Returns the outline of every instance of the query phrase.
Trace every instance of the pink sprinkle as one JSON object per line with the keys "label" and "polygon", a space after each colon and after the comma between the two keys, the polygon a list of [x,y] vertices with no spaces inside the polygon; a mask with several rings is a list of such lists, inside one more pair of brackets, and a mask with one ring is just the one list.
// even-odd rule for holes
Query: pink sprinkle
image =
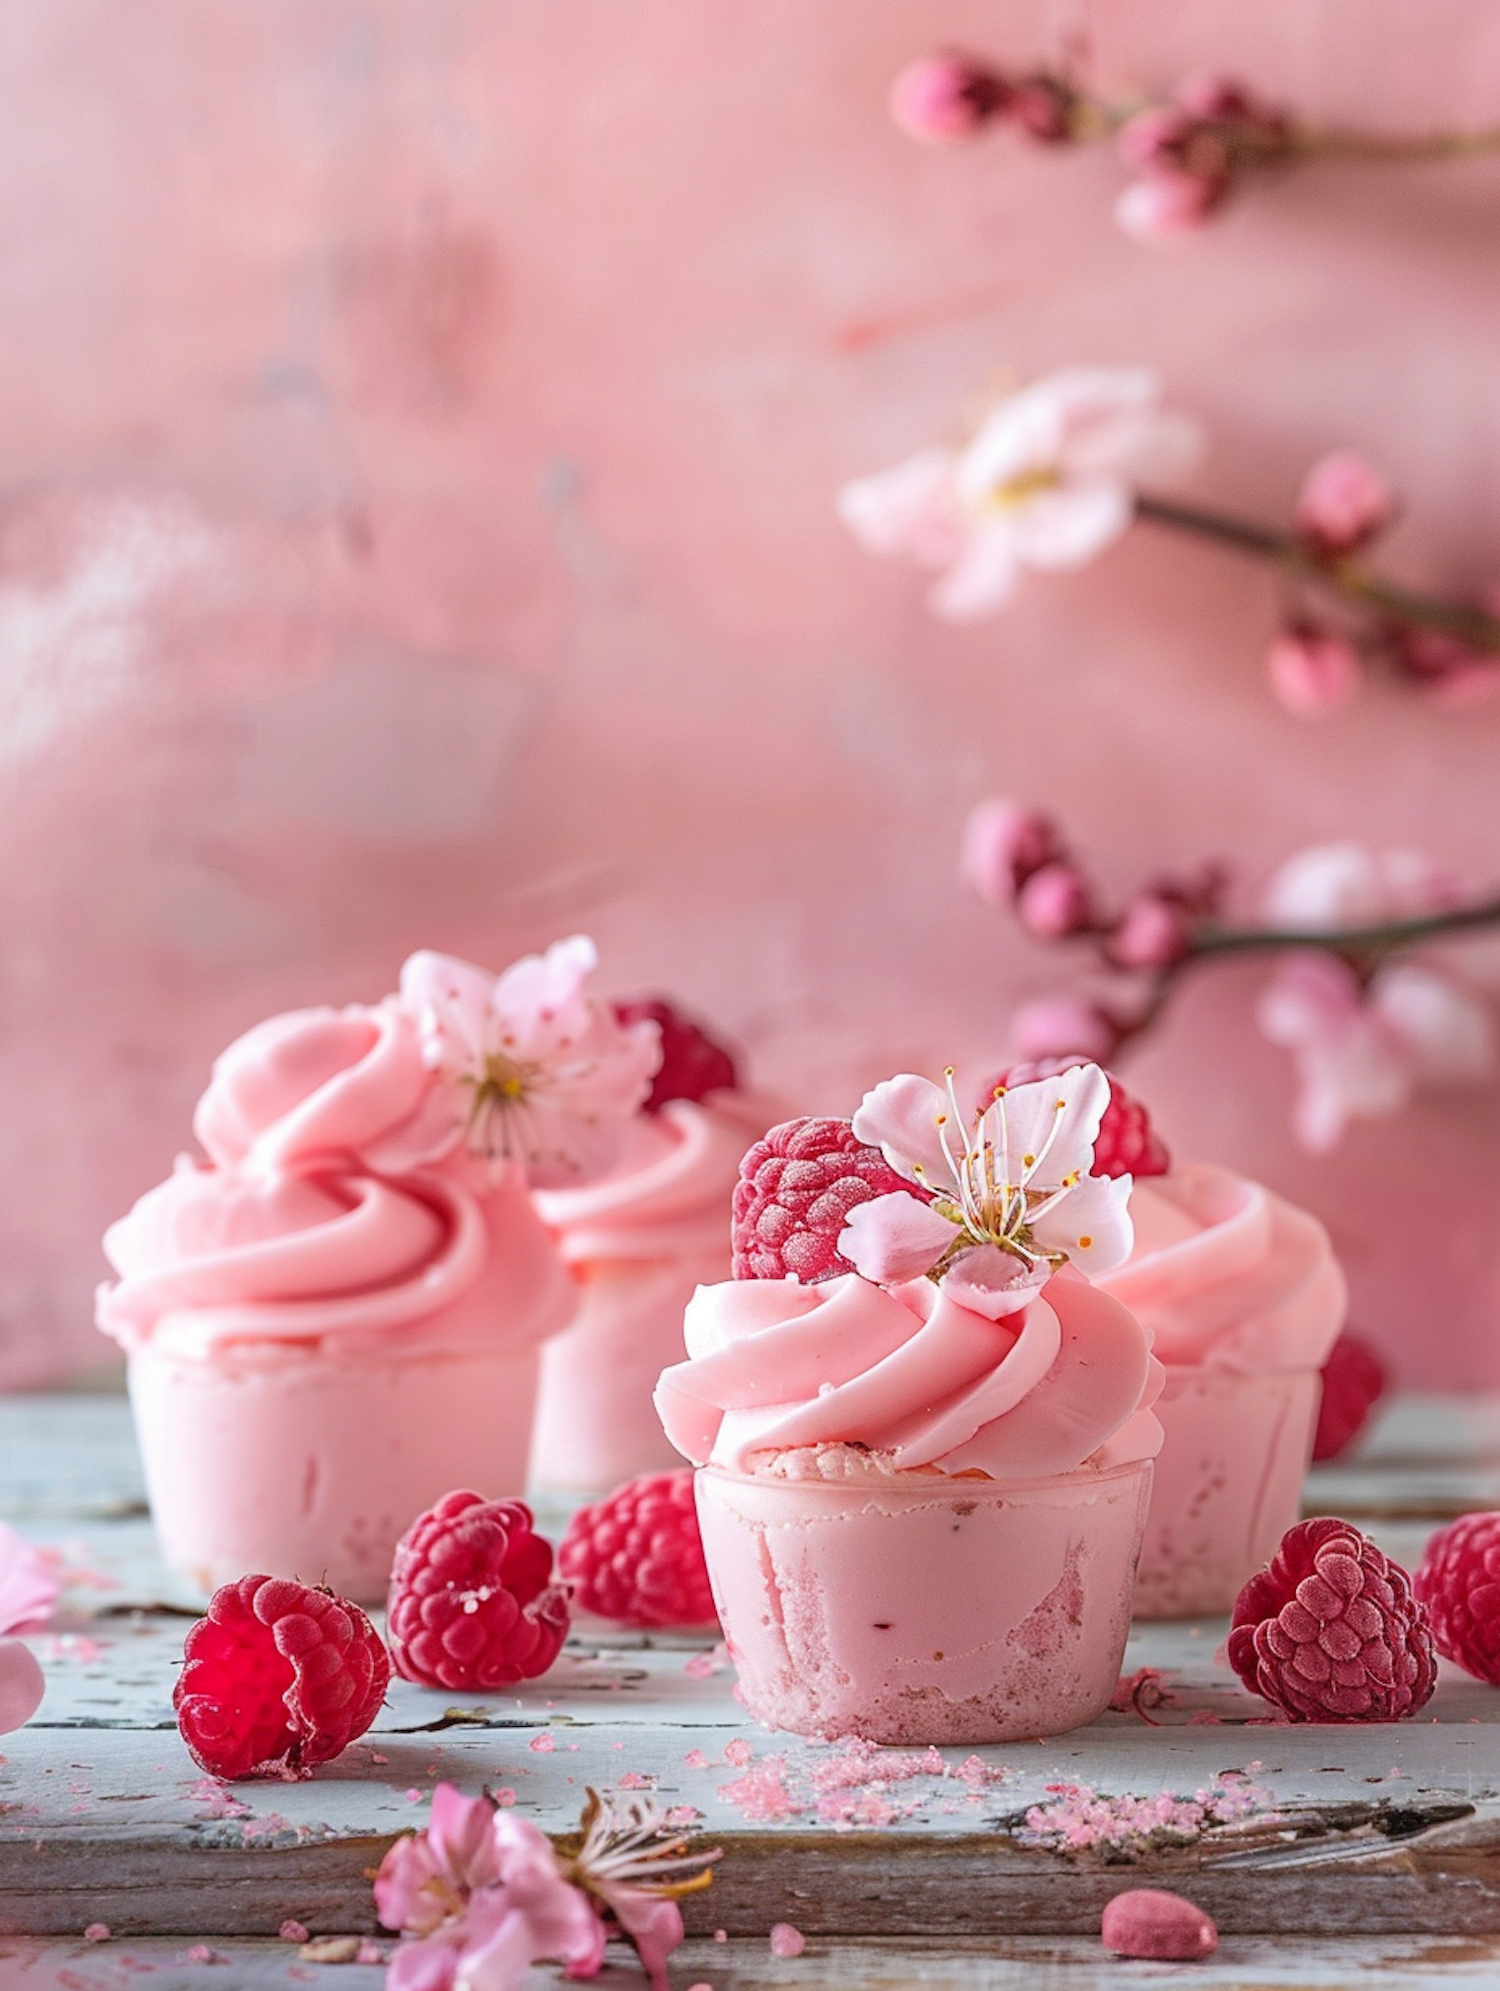
{"label": "pink sprinkle", "polygon": [[528,1746],[534,1753],[552,1753],[556,1747],[555,1738],[548,1732],[543,1732],[532,1738]]}
{"label": "pink sprinkle", "polygon": [[407,1801],[413,1803],[421,1803],[423,1799],[423,1793],[419,1788],[413,1787],[406,1790],[404,1794]]}
{"label": "pink sprinkle", "polygon": [[754,1755],[753,1746],[743,1738],[735,1738],[726,1745],[723,1752],[724,1760],[736,1767],[742,1767],[750,1763]]}
{"label": "pink sprinkle", "polygon": [[770,1757],[739,1778],[719,1787],[717,1793],[721,1799],[738,1807],[747,1822],[760,1823],[784,1821],[805,1809],[788,1787],[785,1774],[786,1757]]}
{"label": "pink sprinkle", "polygon": [[298,1921],[288,1918],[280,1926],[278,1932],[279,1939],[289,1943],[304,1944],[309,1940],[309,1930]]}
{"label": "pink sprinkle", "polygon": [[509,1787],[496,1790],[492,1794],[495,1804],[501,1808],[508,1808],[515,1805],[517,1795],[514,1789]]}
{"label": "pink sprinkle", "polygon": [[728,1939],[727,1931],[723,1929],[716,1929],[713,1933],[712,1939],[717,1943],[727,1943]]}
{"label": "pink sprinkle", "polygon": [[84,1940],[91,1943],[97,1943],[109,1940],[111,1933],[109,1926],[105,1923],[97,1921],[89,1924],[83,1932]]}
{"label": "pink sprinkle", "polygon": [[185,1960],[198,1964],[213,1964],[222,1960],[217,1953],[207,1944],[200,1943],[191,1946],[185,1953]]}
{"label": "pink sprinkle", "polygon": [[772,1954],[779,1958],[794,1958],[802,1954],[806,1946],[805,1936],[794,1926],[786,1923],[777,1923],[771,1928],[769,1941]]}
{"label": "pink sprinkle", "polygon": [[372,1749],[370,1759],[373,1764],[379,1766],[384,1766],[388,1764],[389,1760],[388,1756]]}
{"label": "pink sprinkle", "polygon": [[701,1749],[695,1748],[684,1757],[685,1766],[695,1769],[703,1769],[708,1767],[708,1759]]}

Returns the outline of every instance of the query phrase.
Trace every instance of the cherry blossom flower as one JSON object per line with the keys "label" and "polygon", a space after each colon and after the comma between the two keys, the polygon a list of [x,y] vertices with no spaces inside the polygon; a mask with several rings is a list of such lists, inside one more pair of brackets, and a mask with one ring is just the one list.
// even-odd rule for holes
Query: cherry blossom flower
{"label": "cherry blossom flower", "polygon": [[1295,521],[1299,537],[1321,557],[1343,558],[1362,548],[1392,523],[1400,509],[1396,495],[1381,471],[1357,452],[1342,449],[1322,457],[1307,473],[1296,500]]}
{"label": "cherry blossom flower", "polygon": [[584,987],[598,960],[592,940],[577,936],[552,946],[544,955],[524,957],[496,978],[464,962],[431,952],[416,953],[402,967],[400,1001],[418,1021],[427,1062],[449,1076],[466,1099],[466,1129],[470,1148],[494,1162],[519,1161],[534,1188],[570,1187],[603,1175],[622,1155],[631,1117],[646,1098],[660,1055],[660,1032],[655,1022],[620,1023],[607,1003],[596,1001]]}
{"label": "cherry blossom flower", "polygon": [[43,1670],[30,1648],[15,1634],[39,1628],[49,1618],[59,1587],[38,1551],[7,1525],[0,1522],[0,1734],[23,1726],[40,1707],[45,1688]]}
{"label": "cherry blossom flower", "polygon": [[888,1080],[867,1094],[851,1123],[857,1139],[879,1146],[892,1169],[930,1194],[930,1202],[900,1191],[873,1198],[852,1210],[837,1247],[864,1277],[883,1284],[932,1276],[963,1306],[996,1320],[1029,1304],[1059,1264],[1070,1259],[1087,1272],[1106,1273],[1129,1258],[1133,1233],[1127,1209],[1131,1177],[1103,1178],[1090,1175],[1095,1140],[1109,1097],[1109,1081],[1096,1064],[1081,1064],[1061,1074],[1011,1088],[997,1087],[970,1125],[959,1103],[951,1069],[944,1089],[910,1073]]}
{"label": "cherry blossom flower", "polygon": [[397,1946],[387,1976],[388,1991],[512,1991],[534,1962],[560,1960],[573,1976],[593,1976],[602,1964],[604,1927],[583,1893],[563,1876],[549,1840],[537,1827],[481,1798],[469,1799],[446,1783],[436,1786],[429,1829],[397,1841],[384,1858],[374,1883],[376,1906],[384,1925],[416,1939]]}
{"label": "cherry blossom flower", "polygon": [[719,1857],[719,1849],[690,1852],[682,1836],[655,1803],[642,1799],[621,1807],[590,1790],[581,1823],[581,1839],[576,1851],[564,1859],[564,1871],[589,1894],[635,1948],[652,1991],[669,1991],[665,1967],[668,1958],[683,1940],[684,1930],[678,1899],[711,1884],[711,1863]]}
{"label": "cherry blossom flower", "polygon": [[1070,569],[1086,564],[1124,531],[1134,516],[1134,486],[1140,478],[1165,478],[1183,467],[1196,452],[1197,430],[1186,418],[1161,411],[1159,380],[1146,370],[1078,367],[1059,370],[1000,402],[964,449],[923,451],[889,470],[848,483],[838,497],[839,513],[864,548],[877,555],[904,554],[942,574],[929,599],[936,614],[955,622],[983,617],[1010,597],[1021,568]]}
{"label": "cherry blossom flower", "polygon": [[[1300,1142],[1315,1153],[1334,1147],[1351,1118],[1381,1116],[1401,1109],[1420,1085],[1464,1085],[1491,1075],[1496,1066],[1496,1024],[1489,1006],[1435,960],[1404,953],[1361,974],[1349,958],[1312,948],[1284,954],[1260,999],[1257,1016],[1264,1035],[1293,1053],[1300,1082],[1293,1123]],[[1353,842],[1322,846],[1300,853],[1279,870],[1268,889],[1266,915],[1280,928],[1311,933],[1369,926],[1443,910],[1462,901],[1458,883],[1413,850],[1372,853]]]}

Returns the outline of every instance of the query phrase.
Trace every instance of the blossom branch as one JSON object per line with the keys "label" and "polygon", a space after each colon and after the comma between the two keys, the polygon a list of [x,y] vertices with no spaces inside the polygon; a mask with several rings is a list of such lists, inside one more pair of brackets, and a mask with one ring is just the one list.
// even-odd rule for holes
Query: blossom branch
{"label": "blossom branch", "polygon": [[1500,126],[1405,135],[1318,127],[1265,100],[1231,77],[1190,78],[1163,99],[1120,103],[1092,94],[1062,71],[1007,72],[973,55],[945,53],[918,60],[900,73],[891,89],[891,115],[907,134],[930,143],[955,143],[971,138],[987,125],[1004,122],[1032,141],[1055,147],[1112,140],[1131,177],[1115,208],[1120,226],[1141,240],[1161,240],[1192,232],[1221,210],[1246,176],[1325,158],[1365,165],[1409,165],[1475,157],[1500,150]]}
{"label": "blossom branch", "polygon": [[1024,1060],[1071,1056],[1109,1062],[1163,1021],[1186,974],[1215,959],[1256,953],[1279,957],[1257,1011],[1263,1032],[1295,1056],[1302,1085],[1295,1118],[1303,1143],[1316,1150],[1332,1146],[1351,1114],[1395,1111],[1419,1083],[1467,1082],[1489,1074],[1496,1062],[1496,1023],[1488,1005],[1421,947],[1500,927],[1500,891],[1469,897],[1411,852],[1376,858],[1351,843],[1306,851],[1283,867],[1271,884],[1264,923],[1237,925],[1220,917],[1227,876],[1220,868],[1148,881],[1111,911],[1046,816],[996,801],[976,809],[966,831],[962,869],[990,904],[1010,907],[1029,934],[1046,941],[1085,944],[1111,981],[1102,997],[1058,995],[1026,1006],[1014,1018],[1015,1049]]}

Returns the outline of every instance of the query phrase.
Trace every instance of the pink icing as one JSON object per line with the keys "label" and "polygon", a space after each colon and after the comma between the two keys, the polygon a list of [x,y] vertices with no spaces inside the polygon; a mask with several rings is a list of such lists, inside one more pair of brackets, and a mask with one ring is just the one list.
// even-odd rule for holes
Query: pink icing
{"label": "pink icing", "polygon": [[786,1281],[736,1281],[700,1288],[686,1312],[685,1333],[690,1359],[663,1372],[655,1400],[669,1439],[691,1461],[744,1472],[799,1447],[863,1446],[898,1470],[973,1471],[999,1479],[1030,1479],[1155,1456],[1162,1434],[1149,1408],[1161,1385],[1147,1335],[1125,1309],[1071,1270],[1063,1269],[1023,1313],[995,1322],[962,1307],[925,1280],[888,1291],[852,1275],[808,1288]]}
{"label": "pink icing", "polygon": [[1346,1285],[1323,1225],[1260,1184],[1208,1165],[1189,1165],[1135,1183],[1129,1204],[1136,1238],[1130,1261],[1097,1283],[1131,1310],[1154,1337],[1157,1356],[1171,1364],[1211,1364],[1249,1369],[1321,1368],[1343,1322]]}
{"label": "pink icing", "polygon": [[732,1192],[745,1151],[777,1116],[777,1106],[757,1094],[722,1091],[701,1102],[672,1099],[654,1115],[639,1115],[632,1125],[625,1159],[612,1173],[585,1187],[536,1192],[534,1201],[568,1262],[673,1258],[721,1251],[728,1266]]}
{"label": "pink icing", "polygon": [[560,1327],[573,1310],[573,1287],[517,1173],[491,1174],[460,1149],[440,1164],[431,1158],[455,1146],[455,1111],[422,1060],[415,1029],[403,1012],[386,1006],[296,1011],[255,1027],[222,1054],[194,1122],[212,1164],[180,1160],[177,1170],[105,1233],[105,1251],[120,1278],[98,1295],[97,1324],[123,1344],[201,1360],[233,1350],[238,1359],[332,1341],[345,1350],[395,1341],[423,1348],[524,1347]]}

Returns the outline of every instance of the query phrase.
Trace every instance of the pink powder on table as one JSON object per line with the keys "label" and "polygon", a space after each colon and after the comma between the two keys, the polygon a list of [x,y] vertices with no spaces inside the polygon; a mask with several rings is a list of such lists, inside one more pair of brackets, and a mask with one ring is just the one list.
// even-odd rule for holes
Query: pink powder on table
{"label": "pink powder on table", "polygon": [[1260,1814],[1271,1817],[1269,1794],[1238,1772],[1223,1772],[1212,1787],[1185,1798],[1164,1792],[1148,1796],[1102,1796],[1090,1786],[1062,1784],[1047,1786],[1052,1802],[1030,1808],[1015,1836],[1019,1844],[1063,1852],[1106,1851],[1133,1857],[1155,1846],[1191,1844],[1210,1829]]}
{"label": "pink powder on table", "polygon": [[786,1757],[777,1756],[768,1758],[742,1776],[718,1788],[717,1794],[721,1799],[738,1807],[748,1823],[764,1823],[784,1821],[805,1809],[789,1788],[786,1778]]}
{"label": "pink powder on table", "polygon": [[772,1954],[779,1958],[790,1959],[801,1955],[806,1947],[806,1939],[795,1926],[783,1922],[775,1924],[770,1931],[769,1944]]}
{"label": "pink powder on table", "polygon": [[755,1754],[752,1745],[742,1738],[735,1738],[726,1745],[723,1752],[724,1760],[737,1768],[749,1764]]}
{"label": "pink powder on table", "polygon": [[250,1816],[250,1807],[237,1798],[217,1779],[205,1776],[192,1785],[189,1796],[204,1808],[200,1816],[211,1818],[241,1818]]}

